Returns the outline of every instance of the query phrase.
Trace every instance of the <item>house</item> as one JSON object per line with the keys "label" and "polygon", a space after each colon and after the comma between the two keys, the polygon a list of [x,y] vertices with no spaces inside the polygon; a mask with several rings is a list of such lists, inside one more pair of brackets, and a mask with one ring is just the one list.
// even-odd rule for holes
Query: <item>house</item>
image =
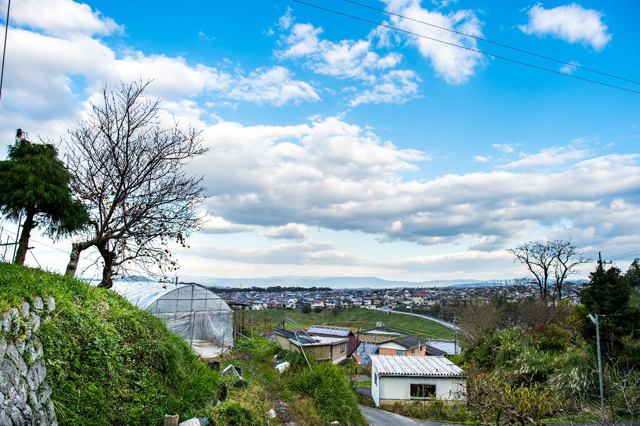
{"label": "house", "polygon": [[413,335],[399,338],[384,343],[379,346],[379,355],[396,355],[419,356],[425,356],[429,355],[436,356],[442,356],[447,354],[445,351],[429,345],[427,340]]}
{"label": "house", "polygon": [[426,401],[436,398],[448,401],[464,401],[464,394],[466,383],[462,369],[444,357],[428,356],[371,355],[372,369],[372,377],[371,394],[376,406],[404,401]]}
{"label": "house", "polygon": [[356,335],[349,328],[329,326],[321,325],[322,326],[313,325],[308,329],[308,333],[313,336],[327,337],[342,338],[348,338],[347,351],[346,356],[349,357],[354,352],[358,345],[359,341]]}
{"label": "house", "polygon": [[317,308],[324,308],[325,306],[324,302],[320,300],[316,300],[312,302],[310,306],[311,306],[312,309]]}
{"label": "house", "polygon": [[329,300],[325,302],[325,307],[328,309],[336,309],[338,306],[337,302],[332,300]]}
{"label": "house", "polygon": [[312,336],[304,332],[289,330],[275,327],[275,331],[276,337],[276,342],[279,348],[285,350],[299,352],[303,350],[307,353],[311,354],[315,360],[322,361],[330,361],[337,364],[346,359],[348,340],[347,338],[343,338],[316,336]]}

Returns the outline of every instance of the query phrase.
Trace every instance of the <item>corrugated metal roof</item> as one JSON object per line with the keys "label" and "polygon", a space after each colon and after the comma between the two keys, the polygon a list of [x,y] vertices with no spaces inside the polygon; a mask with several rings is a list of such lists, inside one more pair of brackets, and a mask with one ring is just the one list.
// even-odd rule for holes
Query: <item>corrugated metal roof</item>
{"label": "corrugated metal roof", "polygon": [[308,332],[312,334],[323,334],[336,336],[347,337],[351,332],[350,328],[337,327],[318,325],[313,325],[309,328]]}
{"label": "corrugated metal roof", "polygon": [[442,357],[428,356],[411,356],[389,355],[371,355],[372,364],[374,365],[377,372],[381,375],[418,376],[447,377],[460,377],[463,373],[462,369],[446,358]]}
{"label": "corrugated metal roof", "polygon": [[445,352],[448,355],[460,354],[461,352],[460,344],[455,342],[454,340],[434,339],[428,339],[427,342],[428,345]]}

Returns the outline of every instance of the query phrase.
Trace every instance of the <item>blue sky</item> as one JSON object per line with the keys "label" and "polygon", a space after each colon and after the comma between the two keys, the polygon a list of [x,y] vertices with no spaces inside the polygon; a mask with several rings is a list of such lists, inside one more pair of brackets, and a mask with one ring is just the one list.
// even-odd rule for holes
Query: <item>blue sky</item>
{"label": "blue sky", "polygon": [[[38,137],[60,140],[87,114],[88,101],[98,101],[100,88],[139,79],[154,79],[148,94],[163,98],[163,120],[176,119],[201,129],[210,153],[190,164],[190,173],[204,174],[208,197],[203,207],[209,219],[207,229],[190,237],[190,250],[177,249],[182,265],[181,275],[226,277],[309,276],[374,276],[387,279],[417,281],[441,279],[512,279],[524,273],[505,250],[530,239],[570,239],[594,258],[599,250],[611,256],[639,250],[640,132],[640,95],[573,79],[383,28],[291,1],[155,2],[24,0],[13,3],[0,115],[0,133],[5,145],[11,144],[17,126]],[[638,82],[640,29],[635,24],[640,11],[637,1],[582,2],[362,0],[362,4]],[[640,85],[552,62],[339,0],[312,3],[351,15],[570,75],[638,91]],[[58,241],[55,250],[40,245],[33,251],[40,263],[62,271],[70,241]]]}

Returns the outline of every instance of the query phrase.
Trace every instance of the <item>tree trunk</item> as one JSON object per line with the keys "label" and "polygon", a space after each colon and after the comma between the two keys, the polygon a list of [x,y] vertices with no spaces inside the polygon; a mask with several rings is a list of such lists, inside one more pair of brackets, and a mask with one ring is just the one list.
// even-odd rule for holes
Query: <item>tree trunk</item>
{"label": "tree trunk", "polygon": [[111,288],[113,285],[112,277],[113,273],[113,264],[116,258],[116,252],[109,249],[109,244],[105,243],[104,245],[99,245],[98,249],[103,258],[104,263],[103,270],[103,276],[102,280],[98,286],[102,288]]}
{"label": "tree trunk", "polygon": [[71,276],[71,277],[75,276],[79,260],[80,254],[83,250],[85,250],[94,245],[95,245],[94,241],[85,242],[75,243],[72,244],[72,250],[70,256],[69,262],[66,269],[65,276]]}
{"label": "tree trunk", "polygon": [[36,213],[27,209],[25,221],[22,227],[22,231],[20,235],[18,248],[16,254],[16,256],[14,260],[14,264],[19,265],[23,265],[25,260],[26,255],[28,248],[28,244],[32,228],[38,225],[34,223],[33,219]]}

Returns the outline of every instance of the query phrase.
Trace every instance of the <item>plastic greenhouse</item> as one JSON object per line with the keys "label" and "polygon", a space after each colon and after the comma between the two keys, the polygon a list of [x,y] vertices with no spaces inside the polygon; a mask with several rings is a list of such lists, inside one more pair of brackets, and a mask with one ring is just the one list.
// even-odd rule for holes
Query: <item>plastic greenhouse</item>
{"label": "plastic greenhouse", "polygon": [[211,358],[219,355],[233,346],[233,311],[218,295],[208,288],[195,284],[174,284],[127,282],[118,282],[113,285],[112,289],[129,300],[133,304],[154,314],[164,320],[170,330],[184,338],[201,358]]}

